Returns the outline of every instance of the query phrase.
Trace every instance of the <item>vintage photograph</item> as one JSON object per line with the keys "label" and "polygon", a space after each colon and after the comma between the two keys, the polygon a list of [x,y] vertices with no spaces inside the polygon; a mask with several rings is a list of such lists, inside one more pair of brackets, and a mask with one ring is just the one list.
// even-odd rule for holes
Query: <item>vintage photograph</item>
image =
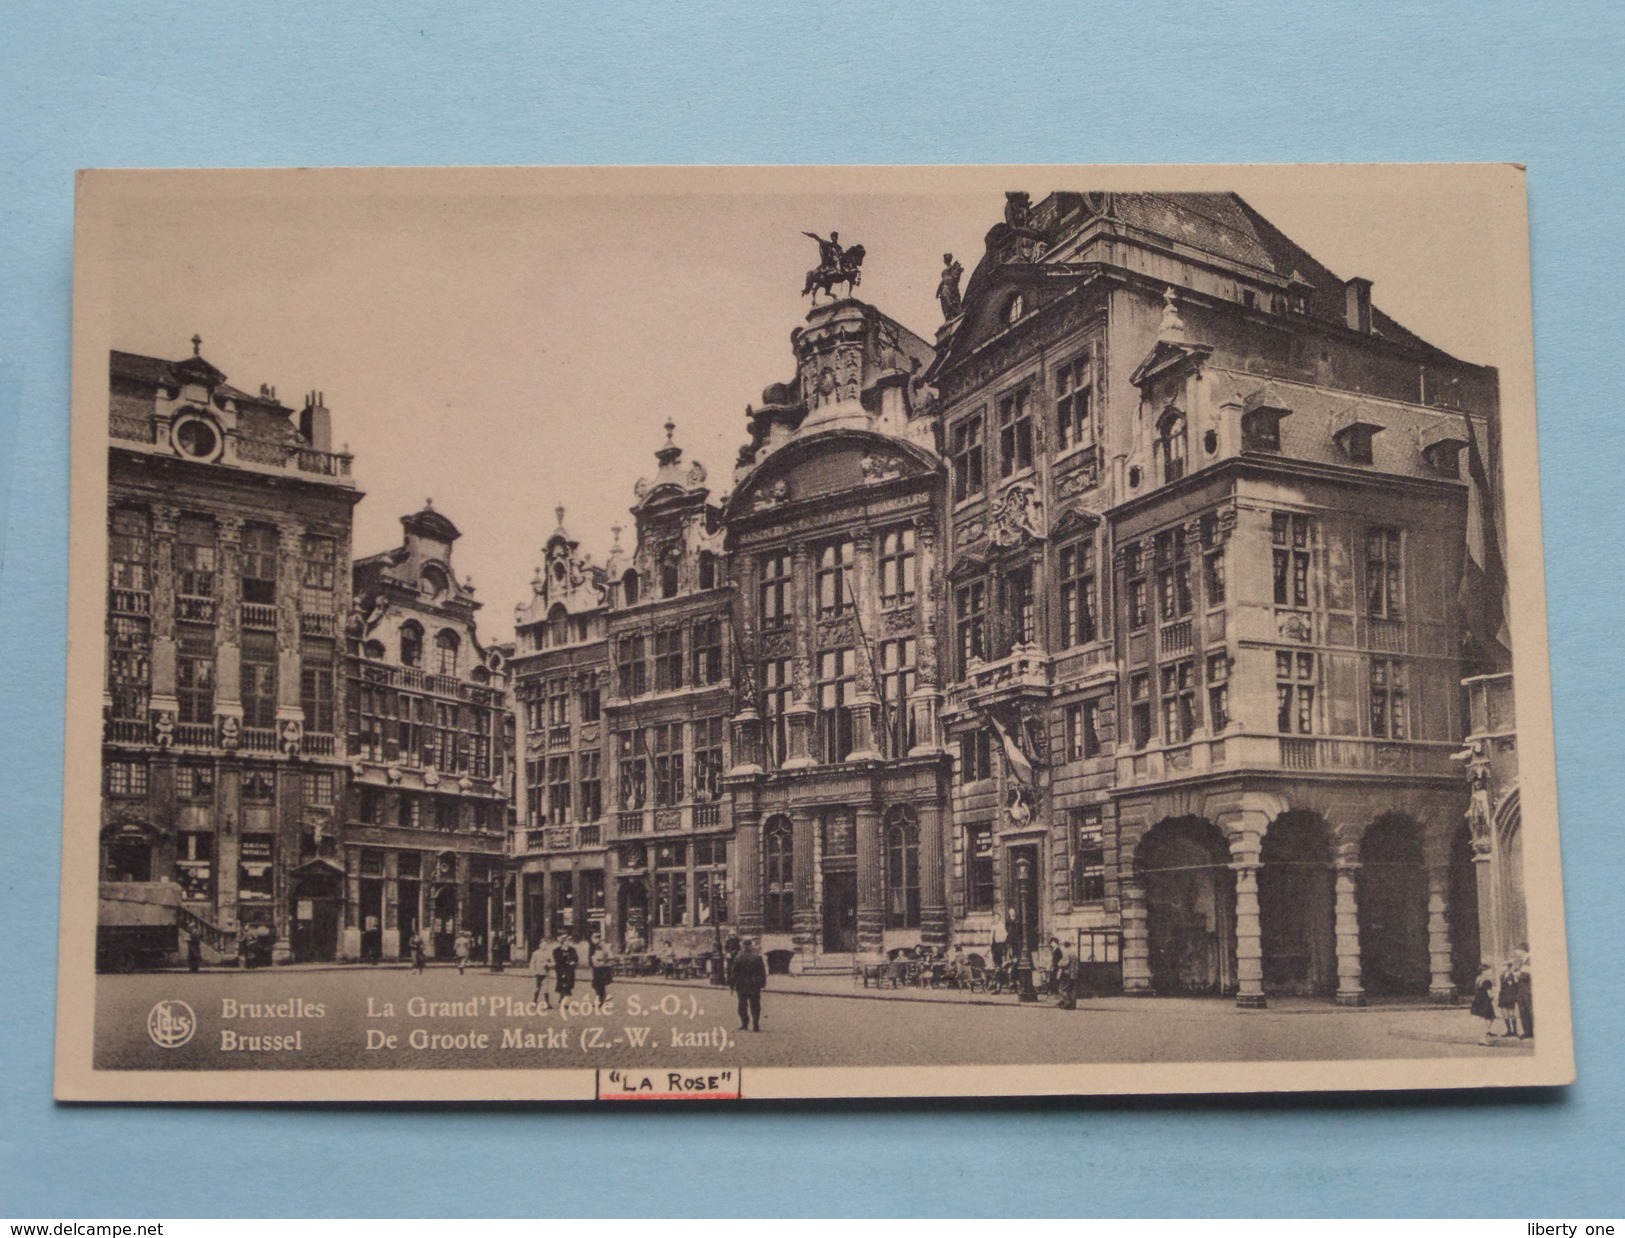
{"label": "vintage photograph", "polygon": [[85,172],[79,182],[74,334],[72,587],[57,1095],[66,1099],[668,1099],[1430,1088],[1568,1083],[1573,1078],[1540,547],[1526,193],[1516,166],[587,169]]}

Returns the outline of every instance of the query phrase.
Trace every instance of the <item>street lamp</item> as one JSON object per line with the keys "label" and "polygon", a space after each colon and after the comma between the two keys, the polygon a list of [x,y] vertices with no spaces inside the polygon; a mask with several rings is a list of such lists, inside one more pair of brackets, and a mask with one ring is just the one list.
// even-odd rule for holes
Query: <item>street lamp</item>
{"label": "street lamp", "polygon": [[1017,967],[1018,1001],[1025,1003],[1035,1003],[1039,999],[1033,984],[1033,953],[1027,914],[1027,909],[1031,904],[1032,865],[1028,855],[1019,855],[1015,865],[1017,904],[1018,913],[1016,923],[1020,938],[1017,948]]}

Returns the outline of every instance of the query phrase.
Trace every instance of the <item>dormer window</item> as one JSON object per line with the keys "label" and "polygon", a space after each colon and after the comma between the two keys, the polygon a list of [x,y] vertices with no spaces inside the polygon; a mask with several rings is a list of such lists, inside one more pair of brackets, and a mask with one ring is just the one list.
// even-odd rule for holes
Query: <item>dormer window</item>
{"label": "dormer window", "polygon": [[1373,437],[1385,427],[1375,423],[1353,420],[1335,433],[1334,440],[1350,463],[1366,465],[1373,463]]}
{"label": "dormer window", "polygon": [[221,438],[212,421],[195,413],[177,418],[172,431],[172,440],[178,452],[188,458],[210,462],[220,456]]}
{"label": "dormer window", "polygon": [[1157,455],[1161,464],[1164,483],[1177,481],[1186,474],[1186,419],[1178,409],[1170,407],[1158,421]]}
{"label": "dormer window", "polygon": [[1445,438],[1426,445],[1423,450],[1424,461],[1429,469],[1438,476],[1449,478],[1459,478],[1461,474],[1460,461],[1461,453],[1466,444],[1458,439]]}
{"label": "dormer window", "polygon": [[660,566],[660,596],[664,599],[670,599],[677,596],[679,589],[680,552],[674,548],[665,553]]}
{"label": "dormer window", "polygon": [[1007,324],[1013,324],[1019,320],[1025,312],[1025,300],[1023,294],[1017,293],[1010,298],[1005,307],[1005,320]]}
{"label": "dormer window", "polygon": [[622,595],[623,605],[630,607],[636,605],[639,599],[638,577],[636,571],[628,569],[622,576]]}
{"label": "dormer window", "polygon": [[420,667],[422,662],[423,629],[413,621],[402,625],[400,632],[400,660],[403,667]]}
{"label": "dormer window", "polygon": [[1244,451],[1279,452],[1281,448],[1280,422],[1291,410],[1261,406],[1244,413],[1241,418],[1242,446]]}
{"label": "dormer window", "polygon": [[698,566],[699,586],[700,590],[709,590],[716,587],[716,560],[714,554],[709,551],[700,551],[698,558]]}

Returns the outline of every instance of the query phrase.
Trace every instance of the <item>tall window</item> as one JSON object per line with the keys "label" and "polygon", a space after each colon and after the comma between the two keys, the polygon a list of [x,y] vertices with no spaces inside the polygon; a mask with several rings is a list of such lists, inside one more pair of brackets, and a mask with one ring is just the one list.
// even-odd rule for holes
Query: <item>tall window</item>
{"label": "tall window", "polygon": [[1179,480],[1185,475],[1187,454],[1186,437],[1186,421],[1184,415],[1175,409],[1169,409],[1158,422],[1159,436],[1155,444],[1165,483]]}
{"label": "tall window", "polygon": [[679,722],[654,725],[651,730],[654,771],[654,802],[657,807],[668,807],[679,804],[684,796],[684,754],[682,738],[683,725]]}
{"label": "tall window", "polygon": [[602,816],[602,790],[601,753],[595,749],[582,751],[577,757],[580,796],[578,810],[578,820],[589,823],[599,820]]}
{"label": "tall window", "polygon": [[1092,391],[1089,354],[1085,353],[1060,367],[1057,372],[1056,385],[1057,443],[1061,450],[1094,442],[1092,415]]}
{"label": "tall window", "polygon": [[978,825],[966,827],[965,887],[967,912],[989,911],[993,909],[995,892],[993,833],[990,825]]}
{"label": "tall window", "polygon": [[279,534],[275,527],[248,523],[243,527],[241,538],[242,572],[242,599],[246,604],[275,605],[278,564]]}
{"label": "tall window", "polygon": [[1100,725],[1100,702],[1096,700],[1086,700],[1066,707],[1064,715],[1067,759],[1075,761],[1099,756],[1101,752]]}
{"label": "tall window", "polygon": [[1145,565],[1141,544],[1131,542],[1124,550],[1123,555],[1127,577],[1125,595],[1129,628],[1132,632],[1143,629],[1148,621],[1147,589],[1144,575]]}
{"label": "tall window", "polygon": [[1370,670],[1371,734],[1377,738],[1406,739],[1408,734],[1406,700],[1406,676],[1404,663],[1388,659],[1372,658]]}
{"label": "tall window", "polygon": [[408,621],[400,627],[400,660],[403,667],[416,668],[422,666],[423,630],[415,621]]}
{"label": "tall window", "polygon": [[1136,750],[1145,748],[1150,743],[1151,723],[1150,682],[1148,673],[1142,672],[1130,676],[1129,687],[1131,738],[1132,745]]}
{"label": "tall window", "polygon": [[1399,530],[1391,528],[1369,528],[1366,535],[1367,611],[1374,618],[1398,619],[1403,614],[1401,536]]}
{"label": "tall window", "polygon": [[723,657],[721,620],[714,618],[697,620],[692,627],[692,682],[697,685],[708,685],[718,683],[722,678]]}
{"label": "tall window", "polygon": [[763,729],[768,761],[773,768],[780,767],[788,756],[788,732],[787,713],[793,697],[793,675],[790,659],[776,659],[763,662]]}
{"label": "tall window", "polygon": [[1023,565],[1000,574],[998,578],[999,608],[1003,634],[1009,644],[1030,644],[1036,640],[1036,611],[1034,595],[1033,572],[1031,565]]}
{"label": "tall window", "polygon": [[693,844],[695,875],[696,922],[702,926],[728,922],[727,885],[726,879],[727,861],[727,849],[726,838],[697,838]]}
{"label": "tall window", "polygon": [[305,771],[301,777],[301,787],[302,803],[307,806],[316,807],[331,807],[334,803],[335,787],[334,776],[331,771]]}
{"label": "tall window", "polygon": [[335,681],[333,665],[334,650],[332,641],[322,639],[306,639],[301,647],[301,700],[307,732],[331,736],[335,731]]}
{"label": "tall window", "polygon": [[174,548],[178,594],[183,598],[211,598],[215,596],[215,580],[217,568],[216,532],[214,522],[202,517],[182,516],[177,523],[176,543]]}
{"label": "tall window", "polygon": [[181,799],[191,801],[212,801],[215,793],[215,772],[213,766],[181,764],[177,766],[175,772],[176,796]]}
{"label": "tall window", "polygon": [[549,729],[567,726],[569,722],[568,706],[569,702],[568,680],[562,677],[556,677],[547,681],[545,702],[546,708],[546,724]]}
{"label": "tall window", "polygon": [[1226,598],[1226,578],[1224,548],[1219,539],[1216,516],[1210,514],[1202,517],[1199,523],[1200,539],[1203,552],[1203,580],[1206,606],[1211,608],[1222,604]]}
{"label": "tall window", "polygon": [[1061,584],[1060,594],[1062,614],[1062,647],[1067,648],[1094,641],[1098,636],[1095,607],[1095,552],[1093,542],[1087,539],[1062,547],[1059,553]]}
{"label": "tall window", "polygon": [[817,572],[817,604],[819,618],[835,617],[853,609],[854,601],[852,573],[854,565],[853,544],[849,539],[823,545],[819,550]]}
{"label": "tall window", "polygon": [[657,927],[674,927],[689,924],[687,893],[687,845],[683,842],[671,842],[655,845],[652,865],[655,890],[655,923]]}
{"label": "tall window", "polygon": [[645,638],[642,634],[623,635],[617,643],[617,669],[621,695],[628,697],[637,697],[647,692],[645,656]]}
{"label": "tall window", "polygon": [[578,701],[580,721],[584,723],[597,722],[601,717],[601,691],[595,677],[579,692]]}
{"label": "tall window", "polygon": [[213,723],[214,717],[215,667],[216,663],[215,632],[211,626],[191,624],[177,625],[176,693],[179,704],[178,720],[183,723]]}
{"label": "tall window", "polygon": [[984,491],[983,415],[978,413],[953,426],[951,434],[950,453],[952,469],[954,502],[958,502]]}
{"label": "tall window", "polygon": [[397,697],[399,718],[400,752],[402,759],[413,766],[421,762],[424,745],[424,725],[427,717],[427,699],[402,694]]}
{"label": "tall window", "polygon": [[[527,822],[534,825],[545,825],[546,817],[545,788],[545,760],[530,760],[525,763],[525,782],[526,790]],[[403,805],[408,797],[403,795],[402,800]],[[402,820],[403,827],[408,823]]]}
{"label": "tall window", "polygon": [[916,533],[912,525],[884,531],[880,536],[879,549],[880,600],[883,606],[896,606],[913,602],[916,590],[915,553]]}
{"label": "tall window", "polygon": [[793,862],[793,835],[790,821],[782,816],[775,816],[767,823],[763,844],[764,876],[764,929],[768,932],[786,933],[792,930],[794,905]]}
{"label": "tall window", "polygon": [[1023,386],[1002,397],[997,404],[999,435],[999,468],[1001,477],[1008,477],[1033,465],[1033,433],[1030,404],[1030,390]]}
{"label": "tall window", "polygon": [[623,575],[621,582],[623,604],[628,607],[636,605],[639,600],[639,580],[637,572],[633,569],[629,569]]}
{"label": "tall window", "polygon": [[436,702],[434,706],[435,713],[434,752],[433,762],[438,768],[451,771],[463,771],[467,764],[467,738],[461,727],[461,707],[455,703]]}
{"label": "tall window", "polygon": [[790,590],[792,557],[788,552],[776,551],[763,556],[761,563],[760,602],[762,630],[774,630],[788,625],[791,621]]}
{"label": "tall window", "polygon": [[1162,667],[1160,671],[1164,742],[1170,744],[1184,743],[1192,737],[1195,729],[1195,710],[1194,706],[1196,686],[1194,667],[1192,660],[1185,660]]}
{"label": "tall window", "polygon": [[915,637],[880,641],[880,688],[888,739],[889,756],[898,757],[907,755],[914,743],[913,721],[909,701],[917,682]]}
{"label": "tall window", "polygon": [[645,771],[645,759],[639,731],[623,731],[616,734],[620,809],[624,811],[631,811],[643,808],[646,802]]}
{"label": "tall window", "polygon": [[109,619],[108,688],[111,701],[111,719],[146,723],[147,719],[151,678],[149,621],[143,617],[113,614]]}
{"label": "tall window", "polygon": [[696,721],[692,724],[693,770],[693,797],[696,802],[713,802],[720,798],[724,751],[723,747],[724,719],[720,716]]}
{"label": "tall window", "polygon": [[1273,593],[1275,605],[1304,608],[1310,606],[1310,590],[1309,583],[1314,529],[1312,520],[1307,516],[1277,512],[1272,515]]}
{"label": "tall window", "polygon": [[1221,652],[1209,655],[1206,661],[1206,676],[1208,687],[1209,732],[1216,735],[1230,723],[1229,700],[1229,683],[1230,660],[1227,653]]}
{"label": "tall window", "polygon": [[963,784],[986,780],[992,776],[991,745],[990,733],[986,727],[981,727],[974,731],[963,734],[960,738],[960,777]]}
{"label": "tall window", "polygon": [[855,688],[855,651],[850,648],[821,651],[818,656],[818,700],[817,723],[821,760],[827,764],[843,760],[852,752],[854,742],[851,704]]}
{"label": "tall window", "polygon": [[456,676],[458,668],[458,658],[460,643],[457,633],[449,629],[442,629],[435,638],[436,652],[436,673],[445,676]]}
{"label": "tall window", "polygon": [[663,555],[659,570],[659,585],[661,598],[666,599],[676,598],[679,590],[680,576],[681,551],[673,546]]}
{"label": "tall window", "polygon": [[712,552],[701,550],[698,555],[698,587],[702,590],[709,590],[715,588],[717,583],[717,566],[716,557]]}
{"label": "tall window", "polygon": [[957,589],[955,596],[956,641],[959,652],[961,673],[965,672],[972,660],[985,658],[987,654],[985,634],[985,586],[983,581],[973,581]]}
{"label": "tall window", "polygon": [[1070,896],[1074,903],[1101,902],[1105,896],[1105,874],[1102,811],[1097,805],[1068,809],[1068,820],[1071,863]]}
{"label": "tall window", "polygon": [[1278,651],[1276,655],[1278,718],[1278,732],[1285,734],[1311,734],[1314,730],[1314,704],[1316,669],[1316,658],[1314,653]]}
{"label": "tall window", "polygon": [[331,613],[335,607],[335,544],[332,538],[307,534],[301,538],[301,577],[300,606],[302,611],[314,613]]}
{"label": "tall window", "polygon": [[886,822],[885,923],[887,928],[912,928],[920,925],[919,833],[913,810],[904,804],[888,810]]}
{"label": "tall window", "polygon": [[109,548],[109,582],[112,589],[145,592],[150,589],[150,522],[146,512],[134,509],[118,508],[111,513]]}
{"label": "tall window", "polygon": [[250,728],[267,729],[274,727],[277,698],[277,654],[275,633],[245,630],[241,633],[240,654],[240,696],[244,711],[243,724]]}
{"label": "tall window", "polygon": [[571,760],[569,755],[548,757],[547,767],[548,824],[556,826],[568,824],[570,820],[572,795]]}
{"label": "tall window", "polygon": [[683,645],[681,628],[674,627],[654,632],[655,691],[671,691],[683,687]]}
{"label": "tall window", "polygon": [[1159,615],[1162,622],[1174,621],[1190,614],[1192,607],[1192,598],[1186,533],[1183,527],[1158,533],[1154,540],[1154,554],[1157,570]]}

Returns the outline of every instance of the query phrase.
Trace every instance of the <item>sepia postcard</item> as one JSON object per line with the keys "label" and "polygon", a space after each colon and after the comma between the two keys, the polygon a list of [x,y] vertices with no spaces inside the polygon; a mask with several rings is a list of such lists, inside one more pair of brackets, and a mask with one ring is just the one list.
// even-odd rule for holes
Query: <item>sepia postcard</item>
{"label": "sepia postcard", "polygon": [[84,171],[77,187],[68,707],[56,1096],[66,1100],[711,1100],[1447,1088],[1567,1084],[1573,1077],[1541,550],[1526,182],[1517,165],[1271,167],[673,168]]}

